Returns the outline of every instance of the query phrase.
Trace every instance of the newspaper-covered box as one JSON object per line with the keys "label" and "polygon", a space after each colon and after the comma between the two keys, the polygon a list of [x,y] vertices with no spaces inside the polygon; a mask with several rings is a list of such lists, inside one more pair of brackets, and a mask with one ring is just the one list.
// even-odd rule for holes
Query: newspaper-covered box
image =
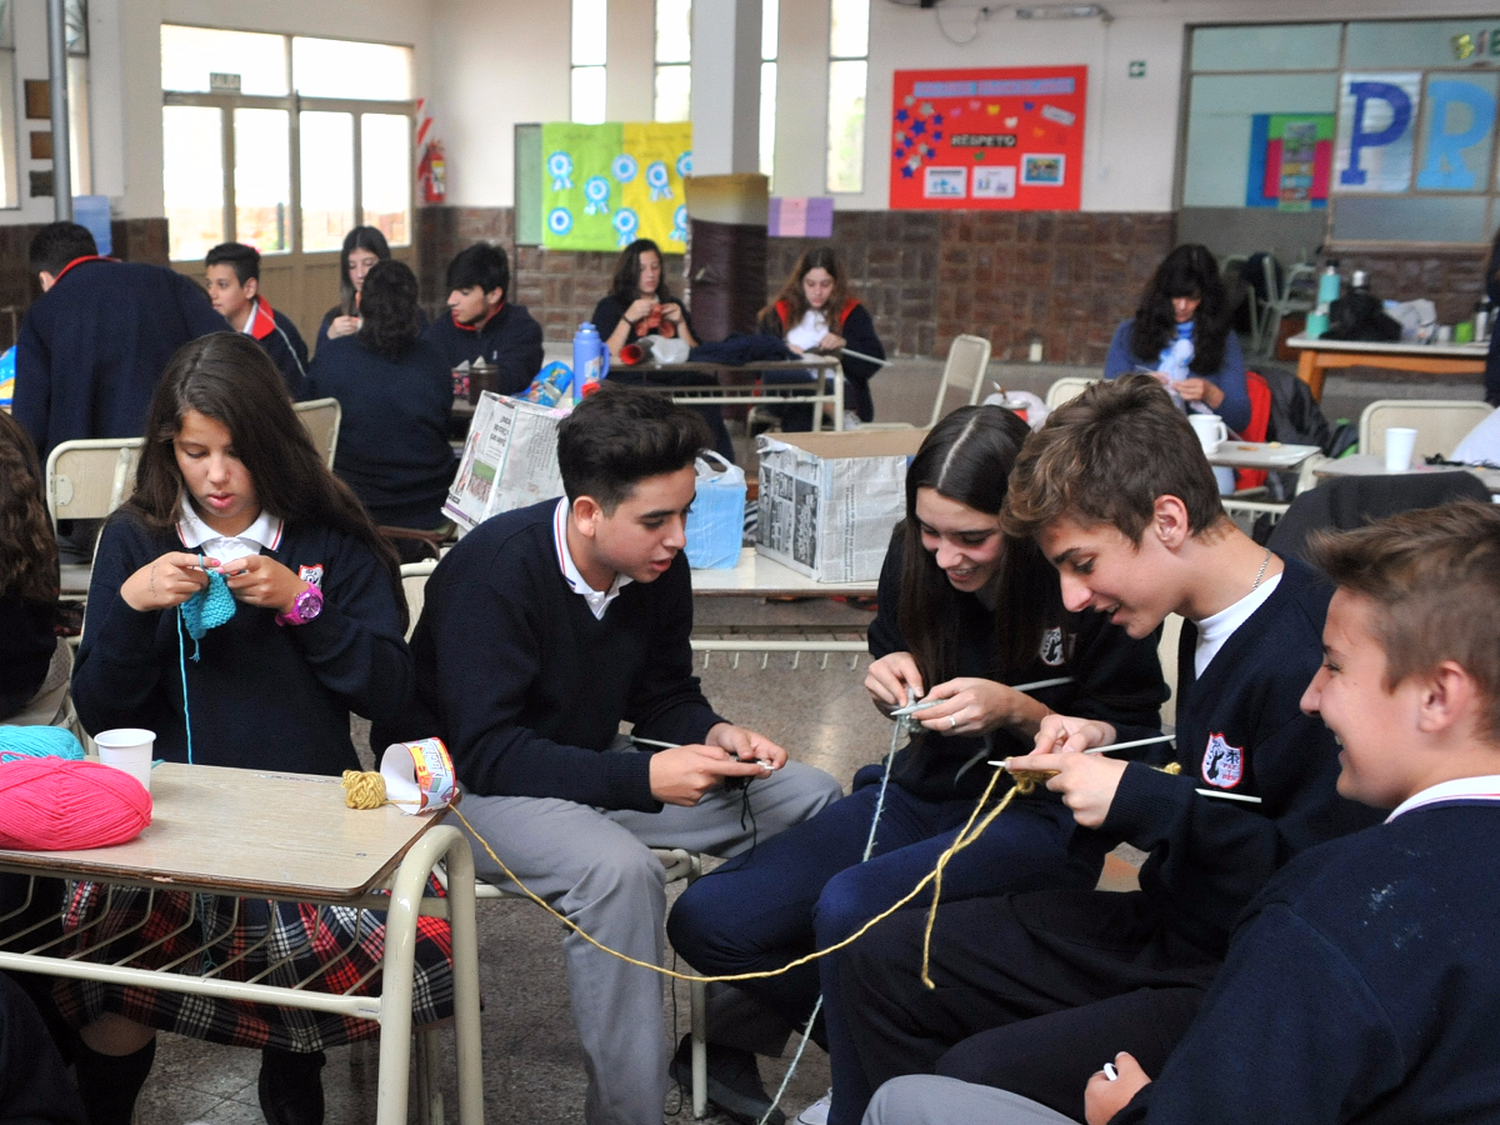
{"label": "newspaper-covered box", "polygon": [[924,429],[762,435],[758,440],[759,490],[756,551],[820,582],[872,581],[878,579],[893,528],[904,516],[906,467],[927,434]]}
{"label": "newspaper-covered box", "polygon": [[557,459],[557,428],[568,409],[548,408],[491,392],[480,394],[460,462],[443,511],[466,533],[491,516],[564,494]]}

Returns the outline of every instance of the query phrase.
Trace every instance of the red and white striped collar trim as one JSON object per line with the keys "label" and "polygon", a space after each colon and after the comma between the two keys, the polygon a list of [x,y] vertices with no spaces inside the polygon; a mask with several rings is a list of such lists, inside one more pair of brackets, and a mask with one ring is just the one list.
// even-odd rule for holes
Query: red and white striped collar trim
{"label": "red and white striped collar trim", "polygon": [[1483,775],[1454,779],[1436,784],[1409,797],[1394,809],[1386,819],[1387,824],[1405,813],[1421,807],[1449,801],[1489,802],[1500,804],[1500,775]]}
{"label": "red and white striped collar trim", "polygon": [[554,512],[553,525],[555,550],[561,574],[573,592],[583,597],[596,618],[601,620],[610,603],[618,596],[621,590],[633,580],[627,576],[618,572],[608,591],[600,592],[591,587],[578,570],[567,545],[566,534],[569,504],[565,496],[558,499]]}
{"label": "red and white striped collar trim", "polygon": [[266,300],[258,296],[253,299],[250,315],[242,332],[257,340],[262,340],[269,336],[275,329],[274,311]]}

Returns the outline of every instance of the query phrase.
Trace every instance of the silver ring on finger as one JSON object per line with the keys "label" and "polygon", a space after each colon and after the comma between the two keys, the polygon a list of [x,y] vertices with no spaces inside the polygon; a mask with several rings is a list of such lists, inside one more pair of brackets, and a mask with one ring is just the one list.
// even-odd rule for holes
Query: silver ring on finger
{"label": "silver ring on finger", "polygon": [[957,725],[957,720],[956,715],[950,715],[950,729],[955,729]]}

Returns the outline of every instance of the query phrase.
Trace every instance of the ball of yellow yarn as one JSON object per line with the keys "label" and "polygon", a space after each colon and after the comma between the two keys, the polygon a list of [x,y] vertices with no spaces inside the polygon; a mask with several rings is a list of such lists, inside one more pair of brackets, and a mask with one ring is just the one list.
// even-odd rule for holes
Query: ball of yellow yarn
{"label": "ball of yellow yarn", "polygon": [[342,785],[345,790],[345,798],[346,806],[352,809],[366,810],[379,808],[387,802],[386,788],[383,776],[377,772],[365,772],[346,770],[342,776]]}

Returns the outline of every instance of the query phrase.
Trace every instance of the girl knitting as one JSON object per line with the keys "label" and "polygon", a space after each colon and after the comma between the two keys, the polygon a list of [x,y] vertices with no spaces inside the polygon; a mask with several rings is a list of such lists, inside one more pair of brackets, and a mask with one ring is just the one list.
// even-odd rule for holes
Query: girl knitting
{"label": "girl knitting", "polygon": [[[396,563],[354,495],[328,471],[295,415],[275,367],[252,339],[222,332],[193,341],[173,357],[152,400],[134,495],[107,523],[94,562],[87,626],[72,687],[85,728],[142,727],[156,731],[156,755],[173,761],[331,775],[360,766],[348,733],[351,709],[374,719],[393,718],[413,683],[413,664],[403,637],[406,619]],[[128,1122],[136,1095],[150,1067],[156,1028],[264,1050],[259,1095],[268,1122],[316,1123],[322,1121],[321,1049],[376,1032],[373,1024],[322,1015],[78,981],[58,985],[59,1006],[82,1033],[78,1079],[93,1125]],[[184,928],[140,955],[147,964],[168,964],[213,933],[232,975],[252,976],[288,950],[302,950],[269,978],[282,984],[315,971],[343,947],[355,946],[353,961],[339,964],[339,978],[379,968],[384,925],[359,924],[354,909],[158,894],[147,938],[124,937],[142,944]],[[425,920],[418,949],[418,1025],[444,1017],[452,1007],[448,927]],[[145,908],[145,892],[113,891],[113,906],[103,926],[90,929],[104,889],[84,884],[73,900],[71,921],[89,946],[126,932]],[[231,959],[270,932],[264,952]],[[121,911],[121,894],[136,897]]]}

